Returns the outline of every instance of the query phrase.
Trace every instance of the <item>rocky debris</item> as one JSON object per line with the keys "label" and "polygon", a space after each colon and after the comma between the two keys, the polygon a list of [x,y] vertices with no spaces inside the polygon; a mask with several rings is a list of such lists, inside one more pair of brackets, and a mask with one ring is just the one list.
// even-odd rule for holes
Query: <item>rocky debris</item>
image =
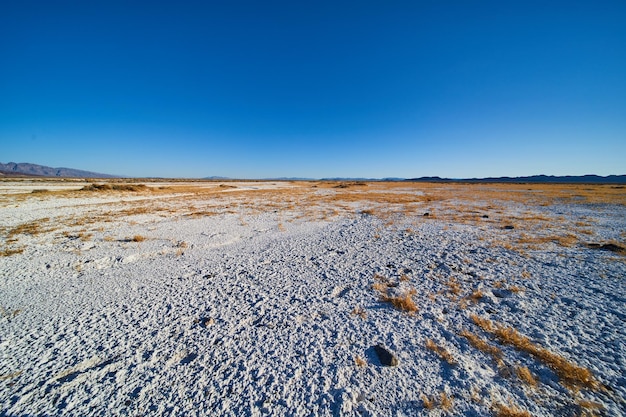
{"label": "rocky debris", "polygon": [[380,344],[373,347],[374,350],[380,362],[384,366],[398,366],[398,360],[396,356],[386,348]]}
{"label": "rocky debris", "polygon": [[626,254],[626,248],[623,247],[617,244],[612,243],[602,244],[592,243],[587,244],[587,246],[592,249],[595,249],[609,251],[617,253]]}
{"label": "rocky debris", "polygon": [[215,319],[211,317],[203,317],[196,321],[203,327],[208,327],[214,324],[215,324]]}
{"label": "rocky debris", "polygon": [[505,230],[513,230],[514,228],[514,226],[510,225],[506,225],[502,228]]}

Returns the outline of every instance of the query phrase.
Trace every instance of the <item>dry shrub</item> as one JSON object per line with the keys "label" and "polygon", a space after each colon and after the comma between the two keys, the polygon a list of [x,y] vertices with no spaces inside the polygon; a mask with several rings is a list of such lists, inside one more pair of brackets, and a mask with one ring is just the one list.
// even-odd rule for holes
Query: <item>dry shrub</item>
{"label": "dry shrub", "polygon": [[517,293],[525,291],[524,290],[524,288],[515,285],[510,287],[509,286],[508,290],[513,293]]}
{"label": "dry shrub", "polygon": [[440,406],[444,411],[448,411],[452,409],[453,405],[453,401],[452,396],[448,396],[444,391],[440,395]]}
{"label": "dry shrub", "polygon": [[408,275],[404,274],[402,274],[400,278],[401,283],[402,282],[406,282],[410,280],[410,277]]}
{"label": "dry shrub", "polygon": [[457,295],[461,294],[462,290],[460,285],[455,279],[451,278],[446,284],[449,288],[449,292],[452,294]]}
{"label": "dry shrub", "polygon": [[500,289],[504,287],[505,281],[503,280],[498,280],[500,281],[495,281],[493,285],[494,287],[495,288]]}
{"label": "dry shrub", "polygon": [[380,282],[376,282],[372,285],[372,289],[382,294],[387,294],[388,288],[389,288],[388,284]]}
{"label": "dry shrub", "polygon": [[595,390],[602,388],[602,386],[594,377],[590,370],[580,367],[569,362],[566,359],[532,343],[529,338],[521,334],[512,327],[506,327],[500,323],[493,324],[488,320],[474,315],[470,318],[482,329],[495,335],[498,340],[502,343],[510,345],[521,351],[530,354],[542,362],[556,373],[565,386],[574,388],[583,387]]}
{"label": "dry shrub", "polygon": [[428,349],[436,353],[440,358],[446,362],[451,365],[456,365],[457,363],[453,357],[446,349],[442,347],[437,345],[432,339],[427,339],[426,344],[425,344]]}
{"label": "dry shrub", "polygon": [[364,367],[367,366],[367,362],[362,358],[360,356],[356,356],[354,359],[356,366],[360,367]]}
{"label": "dry shrub", "polygon": [[459,334],[467,339],[473,347],[491,356],[494,360],[499,368],[503,368],[505,365],[503,359],[503,352],[497,347],[489,344],[478,336],[477,335],[466,330],[462,330]]}
{"label": "dry shrub", "polygon": [[427,396],[423,394],[422,393],[421,398],[423,403],[423,407],[429,410],[433,409],[436,405],[436,400],[434,399],[432,399]]}
{"label": "dry shrub", "polygon": [[416,294],[416,289],[412,289],[407,291],[397,296],[390,296],[386,294],[381,294],[381,298],[383,301],[391,303],[397,309],[411,313],[415,313],[419,310],[417,306],[412,298],[412,296]]}
{"label": "dry shrub", "polygon": [[362,307],[358,306],[356,306],[351,312],[352,315],[358,316],[362,318],[362,319],[366,319],[367,315],[367,312]]}
{"label": "dry shrub", "polygon": [[538,382],[537,380],[527,367],[521,367],[519,366],[515,368],[515,372],[519,379],[524,382],[528,385],[532,387],[533,387],[537,386]]}
{"label": "dry shrub", "polygon": [[147,239],[144,236],[140,235],[134,235],[130,240],[130,241],[137,242],[141,242]]}
{"label": "dry shrub", "polygon": [[448,396],[445,391],[440,393],[439,398],[435,396],[431,398],[423,394],[420,397],[422,401],[424,408],[430,410],[435,409],[433,408],[438,407],[445,411],[450,411],[453,407],[453,400],[452,396]]}
{"label": "dry shrub", "polygon": [[479,300],[483,298],[484,294],[480,289],[476,289],[478,290],[474,290],[467,298],[468,300],[474,302],[472,303],[477,303]]}
{"label": "dry shrub", "polygon": [[496,416],[499,417],[533,417],[527,410],[523,410],[512,404],[507,405],[501,404],[495,404],[493,408]]}
{"label": "dry shrub", "polygon": [[106,184],[90,184],[80,189],[79,191],[95,191],[99,192],[108,191],[131,191],[133,192],[144,191],[148,189],[145,184],[126,184],[108,183]]}

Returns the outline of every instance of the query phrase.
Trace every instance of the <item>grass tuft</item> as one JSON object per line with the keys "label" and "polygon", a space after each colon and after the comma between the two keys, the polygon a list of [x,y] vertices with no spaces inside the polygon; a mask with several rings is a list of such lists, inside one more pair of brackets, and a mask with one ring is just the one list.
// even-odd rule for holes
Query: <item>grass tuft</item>
{"label": "grass tuft", "polygon": [[0,257],[6,257],[14,255],[23,253],[24,249],[23,247],[19,247],[21,248],[17,248],[13,249],[7,248],[0,250]]}
{"label": "grass tuft", "polygon": [[459,334],[467,339],[473,347],[491,356],[497,364],[499,368],[503,368],[505,365],[503,359],[503,352],[497,347],[489,344],[477,335],[466,330],[462,330]]}
{"label": "grass tuft", "polygon": [[361,307],[357,305],[351,312],[352,315],[358,316],[362,318],[362,319],[366,319],[367,315],[367,312]]}
{"label": "grass tuft", "polygon": [[391,303],[395,308],[399,310],[404,311],[411,313],[415,313],[419,310],[412,297],[417,292],[413,289],[407,291],[397,296],[390,296],[386,294],[381,294],[381,298],[383,301]]}
{"label": "grass tuft", "polygon": [[501,404],[497,404],[493,407],[496,417],[533,417],[527,410],[523,410],[512,404],[508,405]]}
{"label": "grass tuft", "polygon": [[536,387],[538,383],[537,379],[534,376],[527,367],[516,367],[515,372],[519,379],[524,382],[528,385],[532,387]]}
{"label": "grass tuft", "polygon": [[453,357],[446,349],[442,347],[437,345],[432,339],[427,339],[426,343],[426,347],[437,354],[440,358],[446,362],[451,365],[457,365],[456,361]]}
{"label": "grass tuft", "polygon": [[527,353],[538,359],[555,372],[565,386],[569,388],[577,388],[582,387],[595,390],[599,390],[602,386],[594,377],[591,371],[586,368],[580,367],[569,362],[563,357],[553,353],[546,349],[536,345],[527,337],[519,333],[516,329],[496,323],[494,326],[491,321],[472,315],[473,322],[486,331],[493,334],[501,343],[510,345],[519,350]]}
{"label": "grass tuft", "polygon": [[146,238],[144,236],[140,235],[134,235],[130,240],[130,241],[135,242],[141,242],[146,240]]}
{"label": "grass tuft", "polygon": [[440,395],[440,406],[444,411],[448,411],[452,409],[453,405],[453,401],[452,396],[448,396],[444,391]]}
{"label": "grass tuft", "polygon": [[362,358],[360,356],[356,356],[354,359],[356,366],[360,367],[364,367],[367,366],[367,362]]}

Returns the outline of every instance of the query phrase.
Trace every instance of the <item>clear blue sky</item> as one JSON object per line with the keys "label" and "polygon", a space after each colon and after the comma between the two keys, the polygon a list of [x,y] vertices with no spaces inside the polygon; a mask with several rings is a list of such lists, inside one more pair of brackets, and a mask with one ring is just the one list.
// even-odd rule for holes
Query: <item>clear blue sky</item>
{"label": "clear blue sky", "polygon": [[0,162],[27,162],[132,176],[198,177],[215,175],[252,178],[284,176],[414,177],[419,176],[471,177],[544,174],[626,174],[626,1],[379,1],[289,1],[123,2],[6,0],[0,6]]}

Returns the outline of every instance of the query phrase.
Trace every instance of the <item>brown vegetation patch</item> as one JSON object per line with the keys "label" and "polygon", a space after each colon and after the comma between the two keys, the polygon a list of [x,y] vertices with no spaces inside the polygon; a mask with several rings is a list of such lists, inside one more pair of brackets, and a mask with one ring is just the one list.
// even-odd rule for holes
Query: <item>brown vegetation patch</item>
{"label": "brown vegetation patch", "polygon": [[364,367],[367,366],[367,362],[362,358],[360,356],[356,356],[354,359],[356,366],[360,367]]}
{"label": "brown vegetation patch", "polygon": [[417,306],[412,298],[416,293],[416,289],[410,289],[397,296],[390,296],[386,294],[381,294],[381,298],[383,301],[391,303],[395,308],[399,310],[404,311],[411,313],[415,313],[419,310]]}
{"label": "brown vegetation patch", "polygon": [[580,367],[569,362],[564,358],[547,350],[535,344],[527,337],[521,334],[512,327],[507,327],[498,323],[493,324],[490,320],[473,315],[471,317],[474,323],[486,331],[494,335],[501,343],[510,345],[519,350],[527,353],[538,359],[555,372],[565,386],[574,388],[581,387],[596,390],[603,387],[595,378],[589,369]]}
{"label": "brown vegetation patch", "polygon": [[527,410],[523,410],[512,404],[508,405],[500,404],[495,404],[493,408],[495,413],[496,417],[533,417]]}
{"label": "brown vegetation patch", "polygon": [[532,387],[533,387],[537,386],[538,382],[534,375],[533,375],[527,367],[526,367],[519,366],[515,368],[515,372],[519,379],[524,382],[528,385]]}
{"label": "brown vegetation patch", "polygon": [[497,347],[489,344],[477,335],[466,330],[462,330],[459,334],[467,339],[473,347],[491,356],[496,363],[499,368],[503,368],[505,365],[503,359],[503,354],[501,350]]}
{"label": "brown vegetation patch", "polygon": [[351,312],[352,315],[358,316],[362,318],[362,319],[366,319],[367,315],[367,312],[362,307],[358,306],[356,306]]}
{"label": "brown vegetation patch", "polygon": [[449,352],[444,348],[438,345],[431,339],[427,339],[425,346],[430,350],[434,352],[443,360],[449,364],[454,366],[458,363]]}
{"label": "brown vegetation patch", "polygon": [[437,407],[445,411],[450,411],[453,407],[453,396],[448,396],[445,392],[441,392],[439,397],[435,396],[429,397],[423,394],[421,396],[422,404],[425,409],[431,410]]}
{"label": "brown vegetation patch", "polygon": [[18,247],[20,248],[5,248],[1,250],[0,251],[0,256],[2,257],[6,257],[14,255],[23,253],[24,249],[23,247]]}

